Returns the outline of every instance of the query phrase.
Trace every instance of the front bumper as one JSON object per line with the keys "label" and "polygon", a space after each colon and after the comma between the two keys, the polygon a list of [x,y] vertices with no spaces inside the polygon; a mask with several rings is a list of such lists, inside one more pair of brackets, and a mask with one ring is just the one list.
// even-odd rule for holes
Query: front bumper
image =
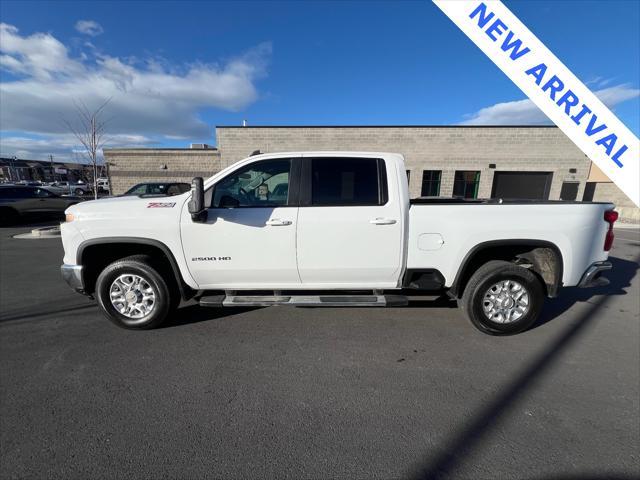
{"label": "front bumper", "polygon": [[61,272],[63,280],[73,289],[79,293],[85,293],[85,288],[83,278],[83,267],[80,265],[71,265],[63,264],[61,267]]}
{"label": "front bumper", "polygon": [[606,278],[601,276],[601,273],[612,269],[612,264],[609,262],[595,262],[584,273],[577,287],[585,288],[590,287],[597,287],[609,285],[610,281]]}

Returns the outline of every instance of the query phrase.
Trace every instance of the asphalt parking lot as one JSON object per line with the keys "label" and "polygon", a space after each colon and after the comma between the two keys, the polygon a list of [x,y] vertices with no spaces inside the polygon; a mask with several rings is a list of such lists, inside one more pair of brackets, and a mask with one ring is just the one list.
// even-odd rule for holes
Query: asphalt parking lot
{"label": "asphalt parking lot", "polygon": [[550,302],[536,328],[514,337],[490,337],[477,332],[448,301],[423,302],[406,308],[374,309],[300,309],[281,307],[242,310],[183,307],[168,327],[140,333],[119,329],[103,318],[92,301],[72,292],[59,277],[62,248],[59,240],[16,240],[11,235],[29,230],[27,226],[0,229],[1,478],[10,478],[450,478],[515,478],[538,479],[638,478],[640,474],[640,297],[639,286],[640,236],[637,230],[619,230],[612,256],[611,286],[592,290],[565,289],[562,297]]}

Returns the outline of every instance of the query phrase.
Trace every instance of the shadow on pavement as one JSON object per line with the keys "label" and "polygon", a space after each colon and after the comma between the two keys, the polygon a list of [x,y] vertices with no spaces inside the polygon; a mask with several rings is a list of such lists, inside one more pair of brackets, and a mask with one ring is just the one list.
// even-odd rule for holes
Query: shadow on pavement
{"label": "shadow on pavement", "polygon": [[[615,257],[609,258],[614,268],[606,274],[610,281],[609,286],[583,289],[574,287],[570,287],[562,289],[558,298],[548,299],[538,322],[531,328],[536,328],[556,318],[579,302],[589,302],[592,297],[607,295],[626,295],[626,288],[631,285],[631,281],[635,276],[639,267],[638,262],[640,258],[635,261],[626,260]],[[165,326],[173,327],[231,316],[262,307],[243,308],[239,307],[200,307],[196,304],[180,308]],[[457,308],[457,303],[445,294],[436,298],[432,295],[426,295],[422,299],[419,294],[410,299],[408,308]]]}
{"label": "shadow on pavement", "polygon": [[158,328],[170,328],[182,326],[200,322],[214,320],[232,316],[255,310],[262,307],[203,307],[196,304],[182,307],[178,309],[168,321]]}
{"label": "shadow on pavement", "polygon": [[637,480],[637,477],[622,473],[606,472],[601,472],[597,474],[590,473],[580,474],[552,475],[554,476],[539,477],[539,480],[609,480]]}
{"label": "shadow on pavement", "polygon": [[67,306],[55,309],[49,309],[41,311],[27,311],[24,309],[20,309],[8,312],[3,312],[0,316],[0,323],[15,321],[26,319],[36,319],[42,317],[54,316],[58,314],[72,313],[88,309],[96,309],[97,307],[95,303],[90,303],[88,304]]}
{"label": "shadow on pavement", "polygon": [[0,223],[0,227],[5,228],[18,228],[29,227],[34,228],[42,226],[50,226],[57,225],[65,219],[64,214],[31,214],[9,222]]}
{"label": "shadow on pavement", "polygon": [[[168,328],[180,326],[227,317],[266,307],[203,307],[197,305],[190,305],[179,308],[173,315],[161,328]],[[457,308],[456,302],[445,295],[433,299],[427,300],[411,300],[408,307],[413,308]],[[298,306],[285,308],[297,308],[303,310],[307,308],[322,308],[320,307],[311,307]],[[335,309],[350,309],[354,307],[344,306],[346,307],[331,307]],[[395,308],[407,308],[405,307],[392,307]]]}
{"label": "shadow on pavement", "polygon": [[[450,440],[446,442],[435,456],[414,469],[409,477],[418,480],[449,478],[471,453],[474,448],[485,439],[499,423],[501,419],[513,409],[516,403],[525,396],[529,389],[545,375],[568,347],[575,342],[602,309],[610,300],[612,295],[626,294],[624,287],[629,286],[638,268],[639,257],[633,262],[612,258],[611,260],[618,269],[614,275],[610,275],[611,285],[605,287],[601,293],[606,295],[597,298],[578,319],[562,331],[556,339],[550,342],[542,352],[525,366],[517,377],[503,388],[489,401],[488,405],[479,409],[473,420],[460,427]],[[542,477],[546,479],[581,478],[631,478],[607,472],[587,472],[577,476],[569,476],[561,474]],[[595,288],[592,294],[586,293],[582,296],[576,294],[563,305],[564,309],[555,309],[551,313],[561,312],[578,301],[586,301],[599,292]]]}
{"label": "shadow on pavement", "polygon": [[626,289],[631,285],[631,282],[640,267],[639,263],[640,257],[633,261],[626,260],[615,257],[608,257],[613,267],[610,271],[606,272],[604,276],[610,280],[610,284],[603,287],[586,288],[568,287],[561,289],[558,298],[552,299],[548,298],[539,320],[533,328],[536,328],[554,319],[572,307],[575,303],[582,302],[589,302],[594,296],[627,295]]}

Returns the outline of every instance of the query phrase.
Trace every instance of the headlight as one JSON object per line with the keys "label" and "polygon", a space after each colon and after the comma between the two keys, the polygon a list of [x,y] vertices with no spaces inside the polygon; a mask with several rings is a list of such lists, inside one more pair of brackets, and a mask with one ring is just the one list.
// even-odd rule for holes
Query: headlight
{"label": "headlight", "polygon": [[74,214],[68,213],[65,216],[65,220],[66,222],[70,222],[74,221],[75,217]]}

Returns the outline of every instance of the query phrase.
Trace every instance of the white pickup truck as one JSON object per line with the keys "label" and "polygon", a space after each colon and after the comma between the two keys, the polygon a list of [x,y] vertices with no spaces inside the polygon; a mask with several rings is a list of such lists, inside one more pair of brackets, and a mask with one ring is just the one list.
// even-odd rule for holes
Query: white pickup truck
{"label": "white pickup truck", "polygon": [[410,200],[403,158],[400,154],[374,152],[293,152],[250,156],[204,181],[196,177],[190,192],[171,197],[119,197],[86,202],[68,208],[61,232],[64,249],[63,277],[76,291],[95,297],[106,316],[120,327],[139,329],[152,328],[163,322],[182,300],[194,299],[204,306],[292,305],[297,306],[395,306],[407,304],[407,297],[421,291],[447,292],[479,330],[499,336],[524,331],[536,321],[546,297],[555,297],[562,286],[607,285],[600,273],[612,267],[607,261],[617,214],[610,203],[543,202],[422,198]]}

